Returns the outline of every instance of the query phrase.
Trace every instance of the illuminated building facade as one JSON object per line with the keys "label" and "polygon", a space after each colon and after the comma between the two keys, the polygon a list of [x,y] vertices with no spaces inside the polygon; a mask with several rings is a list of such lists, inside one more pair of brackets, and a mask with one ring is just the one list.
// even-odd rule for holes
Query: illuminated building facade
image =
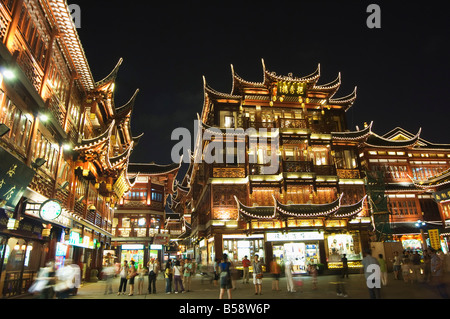
{"label": "illuminated building facade", "polygon": [[[233,87],[231,93],[220,93],[204,83],[204,104],[199,120],[202,136],[191,156],[191,164],[183,181],[175,184],[172,209],[185,217],[182,222],[190,228],[189,244],[196,250],[194,255],[201,264],[209,264],[226,252],[234,263],[239,264],[243,257],[258,254],[269,264],[273,257],[293,260],[297,273],[305,272],[310,264],[331,268],[339,267],[342,254],[347,254],[351,267],[359,268],[363,250],[368,244],[368,228],[370,224],[364,181],[358,154],[358,145],[369,135],[369,129],[348,132],[345,115],[356,99],[356,89],[348,95],[340,98],[334,97],[341,84],[340,73],[332,83],[319,84],[320,66],[312,74],[303,77],[281,76],[267,70],[263,62],[263,72],[264,78],[262,82],[249,82],[237,75],[232,67]],[[218,140],[224,146],[211,152]],[[215,157],[215,161],[204,160],[211,154]]]}
{"label": "illuminated building facade", "polygon": [[[428,240],[427,231],[431,229],[439,229],[442,236],[449,232],[445,230],[446,224],[450,217],[448,209],[448,190],[446,186],[450,164],[450,144],[438,144],[430,142],[420,137],[421,131],[412,133],[398,127],[381,136],[371,132],[369,136],[360,147],[361,163],[367,173],[368,183],[367,190],[372,199],[372,204],[377,240],[395,239],[402,242],[404,249],[422,250],[424,245],[420,227]],[[442,246],[444,250],[448,249],[448,245],[444,242]],[[425,222],[424,226],[418,224],[419,220]],[[425,245],[430,246],[429,242]]]}
{"label": "illuminated building facade", "polygon": [[133,185],[129,191],[120,199],[115,212],[113,222],[111,255],[116,257],[115,261],[132,260],[145,266],[151,258],[157,258],[162,262],[166,248],[170,243],[170,238],[177,238],[181,233],[181,229],[173,229],[166,225],[165,209],[167,196],[172,193],[172,185],[180,167],[180,164],[159,165],[151,163],[144,164],[130,163],[128,167],[129,173],[132,177]]}
{"label": "illuminated building facade", "polygon": [[130,125],[131,113],[136,94],[124,106],[116,107],[114,103],[114,82],[122,60],[107,77],[100,81],[94,81],[66,1],[2,0],[0,4],[0,157],[0,297],[9,297],[26,293],[35,278],[37,270],[49,260],[55,260],[58,267],[66,259],[71,259],[81,267],[83,280],[89,280],[102,266],[103,250],[109,248],[111,242],[114,207],[118,201],[132,186],[127,173],[129,155],[140,139],[132,136]]}

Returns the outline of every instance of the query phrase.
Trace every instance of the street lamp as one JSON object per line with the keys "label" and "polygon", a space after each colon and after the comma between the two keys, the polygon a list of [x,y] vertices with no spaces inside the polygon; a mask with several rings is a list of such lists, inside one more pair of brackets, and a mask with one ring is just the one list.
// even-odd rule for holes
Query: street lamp
{"label": "street lamp", "polygon": [[420,231],[422,239],[422,248],[424,252],[427,248],[424,232],[424,230],[423,230],[426,225],[427,224],[423,221],[422,221],[419,219],[415,224],[416,227],[420,229]]}

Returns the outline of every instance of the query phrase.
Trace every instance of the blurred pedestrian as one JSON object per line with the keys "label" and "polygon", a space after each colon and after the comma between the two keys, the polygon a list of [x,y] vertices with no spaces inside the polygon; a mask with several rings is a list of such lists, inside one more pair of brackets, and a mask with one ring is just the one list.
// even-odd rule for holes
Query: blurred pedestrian
{"label": "blurred pedestrian", "polygon": [[241,283],[249,283],[249,268],[251,264],[250,260],[248,259],[247,255],[245,255],[243,261],[242,259],[243,273],[243,282]]}
{"label": "blurred pedestrian", "polygon": [[228,299],[232,299],[232,295],[231,291],[232,287],[232,281],[231,274],[230,270],[231,264],[228,260],[228,255],[224,253],[222,262],[219,264],[219,268],[220,274],[219,272],[220,284],[220,290],[219,299],[223,299],[223,296],[225,292],[225,290],[227,291]]}
{"label": "blurred pedestrian", "polygon": [[388,275],[387,271],[387,267],[385,259],[384,259],[382,254],[379,254],[378,257],[378,262],[380,267],[381,277],[381,283],[385,286],[387,285]]}
{"label": "blurred pedestrian", "polygon": [[392,261],[393,263],[393,265],[394,279],[398,280],[400,279],[401,269],[401,261],[402,261],[399,255],[398,251],[395,251],[394,253],[394,257]]}
{"label": "blurred pedestrian", "polygon": [[213,269],[213,274],[214,286],[218,286],[219,276],[220,271],[219,270],[219,265],[220,261],[217,257],[214,262]]}
{"label": "blurred pedestrian", "polygon": [[120,281],[118,293],[117,295],[124,294],[125,294],[128,280],[128,274],[129,268],[127,259],[126,261],[125,259],[123,263],[121,266],[119,271]]}
{"label": "blurred pedestrian", "polygon": [[104,294],[112,294],[113,292],[112,287],[112,283],[115,273],[115,271],[113,265],[107,262],[102,270],[102,277],[105,281],[105,289]]}
{"label": "blurred pedestrian", "polygon": [[148,292],[149,294],[154,293],[155,295],[156,291],[156,282],[157,276],[159,272],[159,265],[157,261],[153,257],[148,263]]}
{"label": "blurred pedestrian", "polygon": [[366,282],[366,284],[369,290],[369,295],[371,299],[377,299],[381,298],[381,279],[379,273],[379,264],[376,258],[373,257],[370,249],[366,249],[365,254],[366,254],[362,261]]}
{"label": "blurred pedestrian", "polygon": [[403,279],[405,283],[413,283],[413,278],[412,273],[413,271],[411,266],[411,262],[409,258],[403,258],[401,265],[402,275]]}
{"label": "blurred pedestrian", "polygon": [[287,259],[285,263],[285,274],[286,278],[287,290],[289,292],[296,292],[294,285],[293,276],[292,277],[293,269],[293,265],[291,260],[289,259]]}
{"label": "blurred pedestrian", "polygon": [[312,277],[312,289],[314,290],[318,289],[317,282],[318,284],[317,277],[318,273],[317,266],[315,265],[310,265],[310,274]]}
{"label": "blurred pedestrian", "polygon": [[424,250],[423,255],[423,261],[424,277],[424,281],[425,283],[429,283],[431,280],[431,258],[429,250]]}
{"label": "blurred pedestrian", "polygon": [[346,254],[343,254],[342,258],[341,259],[343,265],[342,272],[342,278],[343,278],[347,277],[348,279],[348,260],[346,256]]}
{"label": "blurred pedestrian", "polygon": [[137,270],[135,266],[135,261],[133,260],[131,260],[130,265],[128,272],[129,285],[130,289],[129,296],[133,296],[134,294],[135,277],[137,276]]}
{"label": "blurred pedestrian", "polygon": [[175,263],[175,265],[173,269],[174,279],[174,286],[175,294],[177,294],[179,293],[178,288],[180,285],[180,292],[183,293],[185,292],[182,280],[183,272],[183,268],[181,265],[180,260],[176,260]]}
{"label": "blurred pedestrian", "polygon": [[421,258],[417,251],[415,251],[412,256],[411,258],[413,274],[413,281],[418,282],[421,277]]}
{"label": "blurred pedestrian", "polygon": [[46,264],[46,267],[42,267],[39,271],[36,279],[32,286],[30,287],[29,292],[33,294],[38,296],[39,299],[53,299],[55,294],[54,288],[56,281],[56,271],[54,262],[51,261]]}
{"label": "blurred pedestrian", "polygon": [[281,267],[277,260],[277,258],[278,257],[274,256],[270,266],[270,270],[273,278],[272,283],[272,290],[276,291],[280,291],[279,284],[279,280],[281,273]]}
{"label": "blurred pedestrian", "polygon": [[444,263],[443,259],[439,256],[435,250],[431,248],[430,250],[431,252],[431,271],[432,283],[441,297],[444,299],[449,299],[449,297],[444,279]]}
{"label": "blurred pedestrian", "polygon": [[256,254],[254,257],[254,260],[252,264],[253,270],[253,281],[255,288],[255,295],[262,295],[262,281],[263,275],[262,262],[259,258],[259,255]]}
{"label": "blurred pedestrian", "polygon": [[73,294],[75,290],[79,288],[80,284],[80,274],[79,265],[73,264],[71,259],[66,259],[64,266],[60,267],[56,272],[56,280],[55,289],[56,295],[58,299],[64,299],[68,298],[70,294]]}

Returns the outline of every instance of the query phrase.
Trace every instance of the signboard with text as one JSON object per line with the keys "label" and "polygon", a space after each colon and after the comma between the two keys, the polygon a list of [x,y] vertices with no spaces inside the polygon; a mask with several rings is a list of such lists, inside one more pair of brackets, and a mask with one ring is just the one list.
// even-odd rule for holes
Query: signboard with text
{"label": "signboard with text", "polygon": [[429,236],[430,245],[432,248],[437,250],[441,248],[440,237],[439,230],[437,229],[431,229],[427,231]]}
{"label": "signboard with text", "polygon": [[31,181],[35,173],[35,171],[27,166],[7,151],[0,147],[0,200],[5,202],[6,206],[15,207],[18,203],[24,192]]}

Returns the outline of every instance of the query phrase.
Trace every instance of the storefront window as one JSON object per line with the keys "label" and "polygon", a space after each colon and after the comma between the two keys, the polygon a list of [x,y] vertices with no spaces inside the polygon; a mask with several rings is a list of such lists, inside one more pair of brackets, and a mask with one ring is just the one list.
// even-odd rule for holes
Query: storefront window
{"label": "storefront window", "polygon": [[239,264],[246,255],[250,259],[254,257],[254,255],[258,255],[260,259],[265,257],[264,250],[264,239],[246,239],[228,238],[223,240],[223,250],[228,256],[229,260],[233,261],[235,264]]}
{"label": "storefront window", "polygon": [[26,242],[25,240],[17,238],[10,238],[7,243],[2,239],[2,254],[4,254],[4,261],[2,269],[2,279],[0,283],[0,293],[2,297],[8,297],[22,294],[26,292],[33,282],[40,265],[41,252],[43,248],[41,244],[37,242]]}
{"label": "storefront window", "polygon": [[340,262],[343,255],[346,254],[346,256],[349,261],[358,260],[362,260],[361,250],[359,245],[359,241],[354,241],[357,235],[347,234],[335,234],[329,235],[327,240],[328,246],[328,262]]}

